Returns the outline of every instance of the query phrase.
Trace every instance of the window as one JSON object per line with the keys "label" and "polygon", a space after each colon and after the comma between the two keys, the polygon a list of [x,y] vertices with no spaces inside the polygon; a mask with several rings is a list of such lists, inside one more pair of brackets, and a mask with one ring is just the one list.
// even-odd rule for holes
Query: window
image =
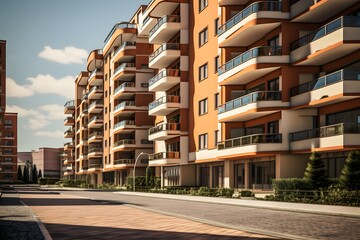
{"label": "window", "polygon": [[208,98],[204,99],[200,101],[199,102],[199,115],[203,115],[207,113],[208,103],[208,99],[206,99]]}
{"label": "window", "polygon": [[207,78],[208,76],[208,65],[207,63],[199,67],[199,81],[201,81]]}
{"label": "window", "polygon": [[220,28],[219,23],[219,18],[217,18],[216,20],[215,18],[214,24],[215,30],[214,28],[215,36],[219,34],[219,26]]}
{"label": "window", "polygon": [[213,72],[217,73],[220,65],[219,62],[219,56],[216,56],[214,61],[215,71]]}
{"label": "window", "polygon": [[200,12],[205,8],[206,8],[208,4],[208,0],[199,0],[199,12]]}
{"label": "window", "polygon": [[200,47],[206,43],[208,42],[208,29],[206,26],[206,28],[202,30],[199,34],[199,47]]}
{"label": "window", "polygon": [[108,93],[107,89],[105,92],[105,99],[107,97]]}
{"label": "window", "polygon": [[105,132],[107,129],[107,123],[105,123],[104,128]]}
{"label": "window", "polygon": [[[106,73],[105,75],[105,81],[109,80],[108,79],[108,75]],[[106,58],[105,57],[105,59],[106,59]]]}
{"label": "window", "polygon": [[219,105],[219,93],[216,93],[214,96],[214,101],[215,99],[214,104],[214,108],[217,109]]}
{"label": "window", "polygon": [[105,114],[107,114],[107,107],[105,107]]}
{"label": "window", "polygon": [[214,146],[217,146],[219,141],[218,142],[219,136],[218,137],[219,133],[219,132],[217,129],[214,133]]}
{"label": "window", "polygon": [[199,135],[199,150],[204,149],[206,149],[208,145],[208,134],[201,134],[203,135]]}
{"label": "window", "polygon": [[104,146],[106,149],[107,145],[107,140],[105,140],[104,142]]}

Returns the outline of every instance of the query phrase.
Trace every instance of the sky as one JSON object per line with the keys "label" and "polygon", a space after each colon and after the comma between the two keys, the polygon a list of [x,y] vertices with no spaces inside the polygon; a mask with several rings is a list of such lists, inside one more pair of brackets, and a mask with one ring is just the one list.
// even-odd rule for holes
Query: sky
{"label": "sky", "polygon": [[7,95],[6,112],[18,112],[18,152],[35,150],[41,147],[63,147],[64,143],[71,139],[63,139],[64,132],[67,128],[63,124],[65,118],[64,111],[64,103],[74,98],[74,80],[81,71],[86,70],[86,61],[89,53],[95,49],[102,48],[106,37],[116,22],[127,21],[131,18],[140,5],[147,5],[151,0],[4,0],[0,0],[0,39],[7,41],[7,70],[6,87]]}

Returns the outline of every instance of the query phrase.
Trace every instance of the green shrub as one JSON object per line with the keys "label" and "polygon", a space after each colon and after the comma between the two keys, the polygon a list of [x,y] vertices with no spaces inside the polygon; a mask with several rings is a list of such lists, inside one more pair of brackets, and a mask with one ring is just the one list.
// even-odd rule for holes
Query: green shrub
{"label": "green shrub", "polygon": [[243,190],[240,192],[240,196],[243,197],[254,197],[254,193],[253,195],[252,191],[248,190]]}
{"label": "green shrub", "polygon": [[311,156],[310,154],[309,162],[307,166],[304,174],[304,178],[309,184],[312,188],[313,189],[319,189],[328,185],[328,179],[326,174],[325,165],[323,159],[321,159],[321,157],[320,153],[316,152],[312,152]]}
{"label": "green shrub", "polygon": [[272,182],[273,190],[274,188],[275,192],[283,190],[311,190],[311,186],[307,180],[300,178],[285,178],[283,179],[273,179]]}
{"label": "green shrub", "polygon": [[38,179],[38,183],[41,185],[47,185],[49,183],[49,179],[45,177],[41,177]]}
{"label": "green shrub", "polygon": [[216,196],[221,197],[231,198],[232,197],[234,193],[234,189],[226,188],[219,188],[218,187]]}
{"label": "green shrub", "polygon": [[344,186],[349,190],[360,190],[360,151],[350,151],[344,165],[344,166],[342,170],[340,178],[339,178],[342,185]]}

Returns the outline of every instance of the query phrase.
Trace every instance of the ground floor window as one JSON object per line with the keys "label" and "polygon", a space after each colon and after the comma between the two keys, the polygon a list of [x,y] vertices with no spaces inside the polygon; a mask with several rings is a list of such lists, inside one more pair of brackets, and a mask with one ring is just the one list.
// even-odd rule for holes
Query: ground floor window
{"label": "ground floor window", "polygon": [[250,188],[259,189],[271,189],[271,182],[275,177],[275,161],[269,161],[265,162],[262,162],[250,163],[249,170],[250,168],[249,176]]}
{"label": "ground floor window", "polygon": [[224,187],[224,167],[222,166],[214,166],[213,169],[213,187],[216,188],[220,188]]}
{"label": "ground floor window", "polygon": [[164,185],[167,186],[179,186],[180,184],[180,166],[175,166],[173,167],[164,167]]}
{"label": "ground floor window", "polygon": [[210,187],[210,183],[209,179],[210,173],[210,167],[200,167],[200,186]]}
{"label": "ground floor window", "polygon": [[106,183],[114,184],[115,176],[114,174],[116,173],[113,171],[111,172],[103,172],[103,182]]}
{"label": "ground floor window", "polygon": [[234,187],[237,188],[245,188],[245,164],[235,164],[234,167]]}

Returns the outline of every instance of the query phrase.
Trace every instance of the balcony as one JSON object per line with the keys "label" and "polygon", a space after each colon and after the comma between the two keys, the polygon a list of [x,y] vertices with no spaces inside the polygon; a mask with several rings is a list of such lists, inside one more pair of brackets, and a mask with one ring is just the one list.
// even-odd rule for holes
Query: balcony
{"label": "balcony", "polygon": [[113,150],[115,152],[123,150],[127,148],[132,148],[132,149],[136,147],[135,143],[135,139],[122,139],[124,140],[120,140],[114,143]]}
{"label": "balcony", "polygon": [[275,134],[265,133],[263,134],[254,134],[226,140],[218,143],[218,157],[223,158],[229,158],[234,157],[255,155],[263,153],[273,153],[281,151],[287,150],[287,144],[282,144],[282,134]]}
{"label": "balcony", "polygon": [[218,108],[218,118],[219,122],[224,122],[245,121],[256,118],[271,114],[273,113],[289,107],[289,102],[281,102],[281,91],[259,91],[257,92],[253,92],[225,103]]}
{"label": "balcony", "polygon": [[75,82],[76,82],[77,85],[86,86],[88,81],[89,74],[90,73],[86,71],[82,71],[78,76]]}
{"label": "balcony", "polygon": [[333,125],[325,126],[315,129],[311,129],[297,132],[289,134],[290,142],[290,147],[292,151],[302,151],[306,152],[319,151],[331,151],[343,149],[356,148],[358,149],[360,146],[359,138],[360,140],[360,124],[354,123],[339,123]]}
{"label": "balcony", "polygon": [[301,22],[320,23],[325,21],[329,16],[329,12],[333,16],[352,5],[358,2],[358,0],[345,0],[347,1],[331,0],[324,1],[320,0],[291,0],[291,14],[292,22]]}
{"label": "balcony", "polygon": [[161,141],[166,140],[180,136],[180,124],[178,123],[163,123],[149,129],[149,135],[148,137],[149,141]]}
{"label": "balcony", "polygon": [[76,135],[74,135],[74,131],[71,127],[66,131],[64,133],[64,138],[72,138]]}
{"label": "balcony", "polygon": [[104,122],[102,115],[100,118],[100,116],[96,116],[94,117],[89,120],[88,127],[91,128],[99,128],[103,126],[103,122]]}
{"label": "balcony", "polygon": [[180,16],[176,15],[168,15],[162,17],[149,32],[149,43],[161,43],[168,42],[176,33],[180,31],[181,27],[180,20]]}
{"label": "balcony", "polygon": [[97,158],[102,157],[103,153],[103,149],[101,148],[90,148],[88,152],[88,158]]}
{"label": "balcony", "polygon": [[118,66],[114,71],[113,78],[114,81],[128,81],[134,78],[136,71],[136,67],[135,63],[130,62],[128,63],[123,63]]}
{"label": "balcony", "polygon": [[89,55],[87,59],[87,70],[90,72],[94,71],[97,68],[101,68],[103,65],[103,54],[102,49],[96,49],[98,50],[93,50]]}
{"label": "balcony", "polygon": [[89,100],[93,100],[100,99],[103,95],[103,87],[101,86],[95,86],[91,88],[88,94],[88,98]]}
{"label": "balcony", "polygon": [[74,117],[66,117],[64,120],[64,126],[73,126],[75,122],[75,121]]}
{"label": "balcony", "polygon": [[151,68],[155,68],[160,69],[165,68],[168,66],[178,58],[180,57],[180,45],[177,43],[167,43],[162,45],[149,56],[149,67]]}
{"label": "balcony", "polygon": [[282,55],[282,47],[280,46],[272,47],[274,46],[262,46],[253,48],[243,53],[227,62],[219,68],[218,73],[218,83],[221,85],[239,85],[246,84],[267,74],[281,67],[281,64],[285,64],[289,63],[289,56]]}
{"label": "balcony", "polygon": [[94,69],[96,70],[92,71],[88,79],[88,84],[91,86],[95,86],[104,84],[103,83],[103,73],[101,70],[97,69]]}
{"label": "balcony", "polygon": [[154,101],[149,104],[149,115],[154,116],[165,116],[179,109],[180,109],[180,96],[168,95],[166,96],[164,96]]}
{"label": "balcony", "polygon": [[280,20],[287,19],[289,18],[289,13],[282,12],[282,3],[277,1],[271,1],[267,2],[264,1],[260,2],[256,2],[250,5],[235,15],[219,28],[219,33],[218,42],[220,47],[228,47],[239,46],[239,42],[243,46],[248,46],[252,43],[261,38],[267,33],[271,31],[280,26],[281,22]]}
{"label": "balcony", "polygon": [[88,108],[88,112],[92,114],[94,113],[98,113],[102,112],[104,106],[103,101],[101,101],[97,100],[99,101],[94,101],[90,104]]}
{"label": "balcony", "polygon": [[343,16],[323,26],[317,30],[306,35],[291,44],[291,48],[292,50],[290,54],[292,63],[296,65],[322,65],[347,55],[360,49],[360,16]]}
{"label": "balcony", "polygon": [[83,117],[88,114],[88,108],[84,108],[81,112],[81,117]]}
{"label": "balcony", "polygon": [[114,46],[119,46],[122,42],[131,41],[132,38],[136,35],[136,31],[137,25],[132,23],[125,22],[121,22],[116,24],[115,25],[110,32],[106,38],[104,42],[105,44],[103,50],[104,54],[105,54]]}
{"label": "balcony", "polygon": [[67,165],[75,163],[75,159],[72,157],[69,157],[65,158],[65,159],[63,163],[65,165]]}
{"label": "balcony", "polygon": [[113,54],[112,55],[112,60],[114,63],[119,62],[130,62],[135,58],[136,52],[136,42],[132,42],[128,41],[130,42],[123,42],[121,46],[115,50]]}
{"label": "balcony", "polygon": [[153,77],[149,80],[149,91],[153,92],[162,91],[166,91],[170,89],[180,83],[180,70],[176,69],[165,69],[161,71],[155,76]]}
{"label": "balcony", "polygon": [[94,164],[89,163],[88,170],[88,172],[95,172],[100,171],[103,167],[102,163],[92,163]]}
{"label": "balcony", "polygon": [[218,0],[218,3],[220,7],[232,5],[244,5],[251,0]]}
{"label": "balcony", "polygon": [[183,3],[188,1],[174,0],[170,1],[166,0],[152,0],[148,5],[146,12],[153,17],[159,17],[173,13],[175,9],[179,6],[179,3]]}
{"label": "balcony", "polygon": [[88,142],[91,143],[98,142],[102,142],[103,140],[103,133],[101,132],[94,132],[90,134],[88,138]]}
{"label": "balcony", "polygon": [[114,90],[113,98],[116,99],[121,97],[124,98],[130,97],[134,95],[134,91],[135,93],[137,90],[135,84],[135,82],[125,82],[120,85]]}
{"label": "balcony", "polygon": [[113,111],[114,116],[130,116],[135,112],[133,111],[140,110],[147,110],[147,108],[145,107],[139,107],[135,106],[135,101],[122,101],[122,102],[115,106],[114,109],[114,113]]}
{"label": "balcony", "polygon": [[88,102],[88,92],[84,92],[84,93],[81,99],[82,102]]}
{"label": "balcony", "polygon": [[64,106],[64,114],[73,114],[75,111],[75,107],[74,103],[75,104],[74,100],[69,100],[71,101],[66,102]]}
{"label": "balcony", "polygon": [[173,164],[178,164],[183,163],[183,162],[180,157],[180,152],[160,152],[158,153],[150,154],[149,157],[149,166],[155,166]]}
{"label": "balcony", "polygon": [[68,142],[64,144],[64,151],[72,149],[74,149],[75,145],[74,146],[74,142]]}
{"label": "balcony", "polygon": [[291,89],[291,105],[293,106],[308,105],[312,107],[319,107],[345,101],[356,98],[359,98],[360,88],[360,70],[355,70],[343,69],[327,75],[310,82],[305,83]]}
{"label": "balcony", "polygon": [[125,133],[129,133],[134,131],[136,127],[135,122],[134,120],[124,120],[119,122],[115,124],[114,123],[113,130],[113,134],[119,133],[120,132]]}
{"label": "balcony", "polygon": [[135,159],[115,159],[114,162],[114,167],[126,167],[131,166],[132,168],[135,162]]}

